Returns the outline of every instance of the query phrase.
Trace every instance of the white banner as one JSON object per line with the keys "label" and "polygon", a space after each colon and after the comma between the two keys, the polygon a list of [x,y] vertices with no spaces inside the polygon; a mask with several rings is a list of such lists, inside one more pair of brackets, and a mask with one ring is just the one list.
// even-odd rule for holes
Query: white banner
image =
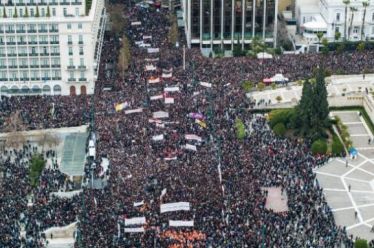
{"label": "white banner", "polygon": [[199,142],[202,142],[202,138],[194,134],[186,134],[185,137],[185,139],[190,140],[195,140]]}
{"label": "white banner", "polygon": [[164,88],[164,91],[167,92],[178,92],[179,91],[179,87],[177,86],[173,87],[168,87]]}
{"label": "white banner", "polygon": [[164,135],[162,134],[160,135],[156,135],[152,137],[152,140],[155,141],[160,141],[164,139]]}
{"label": "white banner", "polygon": [[173,203],[161,204],[160,208],[160,212],[163,213],[167,212],[180,211],[189,211],[190,209],[190,203],[188,202],[177,202]]}
{"label": "white banner", "polygon": [[133,206],[134,204],[134,207],[142,206],[144,204],[144,200],[140,201],[142,202],[134,202]]}
{"label": "white banner", "polygon": [[165,98],[164,97],[162,94],[160,95],[152,96],[151,95],[150,100],[157,100]]}
{"label": "white banner", "polygon": [[131,22],[131,26],[136,26],[141,25],[141,22],[139,21],[134,21],[136,22]]}
{"label": "white banner", "polygon": [[159,52],[159,48],[148,48],[147,51],[149,53],[158,53]]}
{"label": "white banner", "polygon": [[137,108],[139,109],[126,110],[125,113],[126,114],[138,113],[143,112],[143,109],[141,108]]}
{"label": "white banner", "polygon": [[194,145],[186,144],[185,147],[187,150],[197,151],[197,147]]}
{"label": "white banner", "polygon": [[171,78],[172,77],[172,73],[162,73],[162,77],[165,78]]}
{"label": "white banner", "polygon": [[169,220],[169,226],[172,227],[192,227],[194,226],[194,222],[193,220],[191,221],[172,220]]}
{"label": "white banner", "polygon": [[144,70],[149,71],[153,71],[157,69],[154,65],[150,64],[151,65],[146,65],[146,69]]}
{"label": "white banner", "polygon": [[125,217],[124,223],[125,221],[125,226],[134,225],[142,225],[146,224],[146,218],[144,217],[136,217],[127,219]]}
{"label": "white banner", "polygon": [[153,112],[153,118],[159,119],[160,118],[169,118],[169,116],[168,112],[160,111],[156,111],[158,112]]}
{"label": "white banner", "polygon": [[144,227],[139,227],[137,228],[124,228],[124,232],[127,233],[136,233],[145,232]]}
{"label": "white banner", "polygon": [[212,84],[210,83],[204,82],[200,82],[200,86],[201,85],[205,87],[211,88],[212,86]]}
{"label": "white banner", "polygon": [[174,104],[174,98],[165,98],[165,104]]}
{"label": "white banner", "polygon": [[160,82],[160,78],[151,78],[149,79],[148,80],[149,85],[150,84],[159,83]]}

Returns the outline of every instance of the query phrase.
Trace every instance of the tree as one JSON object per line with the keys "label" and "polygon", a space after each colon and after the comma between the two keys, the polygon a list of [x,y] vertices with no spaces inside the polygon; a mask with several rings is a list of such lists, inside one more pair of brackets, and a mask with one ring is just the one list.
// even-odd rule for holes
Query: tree
{"label": "tree", "polygon": [[344,31],[344,41],[348,40],[347,39],[347,23],[348,7],[349,3],[350,5],[350,0],[343,0],[343,4],[345,5],[345,16]]}
{"label": "tree", "polygon": [[364,32],[365,23],[366,13],[367,7],[369,6],[369,2],[367,1],[363,1],[365,2],[362,2],[364,9],[363,17],[362,21],[361,32],[361,40],[363,40]]}
{"label": "tree", "polygon": [[27,5],[25,8],[25,12],[24,17],[29,17]]}
{"label": "tree", "polygon": [[356,49],[357,51],[362,52],[365,50],[365,42],[361,42],[357,45]]}
{"label": "tree", "polygon": [[108,10],[109,14],[111,23],[111,29],[113,34],[118,37],[122,36],[122,34],[123,34],[126,22],[125,19],[123,15],[124,11],[124,5],[122,4],[116,4],[108,6]]}
{"label": "tree", "polygon": [[168,37],[169,42],[173,45],[175,45],[178,40],[178,36],[179,36],[178,32],[177,19],[175,15],[171,14],[169,16],[169,21],[171,25],[169,30]]}
{"label": "tree", "polygon": [[18,17],[17,8],[16,6],[14,10],[13,18],[17,18]]}
{"label": "tree", "polygon": [[325,128],[329,127],[330,122],[329,121],[329,107],[327,99],[327,92],[326,85],[324,77],[324,70],[321,68],[319,68],[316,74],[316,83],[313,92],[312,104],[314,113],[313,112],[313,117],[311,121],[312,127],[315,130],[310,134],[313,139],[325,136]]}
{"label": "tree", "polygon": [[341,33],[339,32],[335,32],[334,37],[335,42],[339,41],[341,37]]}
{"label": "tree", "polygon": [[48,4],[47,9],[46,17],[50,17],[50,9]]}
{"label": "tree", "polygon": [[30,161],[29,174],[30,182],[32,186],[33,187],[37,187],[39,184],[39,178],[45,166],[45,161],[42,155],[40,154],[34,154],[31,159]]}
{"label": "tree", "polygon": [[350,24],[348,34],[348,38],[349,40],[352,32],[353,25],[354,15],[354,14],[357,10],[358,9],[352,6],[350,7],[351,15]]}
{"label": "tree", "polygon": [[40,17],[39,10],[38,6],[36,6],[36,10],[35,17]]}
{"label": "tree", "polygon": [[314,112],[312,101],[313,103],[313,88],[309,80],[308,79],[304,82],[302,90],[302,95],[299,103],[296,107],[296,109],[297,115],[299,119],[298,124],[299,122],[299,128],[302,135],[305,135],[309,133],[311,129],[311,124],[312,116],[313,110]]}

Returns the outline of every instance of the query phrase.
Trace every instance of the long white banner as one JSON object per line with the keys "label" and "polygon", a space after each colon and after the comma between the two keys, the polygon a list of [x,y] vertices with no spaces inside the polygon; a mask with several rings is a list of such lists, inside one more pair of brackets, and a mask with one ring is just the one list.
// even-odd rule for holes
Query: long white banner
{"label": "long white banner", "polygon": [[172,220],[169,220],[169,226],[176,227],[192,227],[194,226],[194,222],[193,220],[191,221]]}
{"label": "long white banner", "polygon": [[125,113],[126,114],[138,113],[143,112],[143,109],[141,108],[137,108],[139,109],[126,110]]}
{"label": "long white banner", "polygon": [[144,217],[136,217],[127,219],[125,217],[124,223],[125,221],[125,226],[134,225],[142,225],[146,224],[146,218]]}
{"label": "long white banner", "polygon": [[145,231],[144,227],[141,227],[137,228],[124,228],[124,232],[127,233],[134,233],[145,232]]}
{"label": "long white banner", "polygon": [[189,211],[190,209],[190,203],[188,202],[174,202],[176,203],[171,203],[161,204],[160,208],[160,212],[163,213],[167,212],[180,211]]}

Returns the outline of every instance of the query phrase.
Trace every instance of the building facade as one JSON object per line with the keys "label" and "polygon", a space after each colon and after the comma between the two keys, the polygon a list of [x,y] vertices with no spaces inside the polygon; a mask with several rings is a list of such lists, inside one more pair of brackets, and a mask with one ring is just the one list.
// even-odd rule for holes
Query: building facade
{"label": "building facade", "polygon": [[58,95],[69,95],[90,94],[94,93],[94,86],[97,76],[106,20],[106,14],[104,0],[69,0],[0,0],[0,95],[26,95],[35,94]]}
{"label": "building facade", "polygon": [[182,6],[185,23],[185,29],[188,46],[198,45],[203,48],[213,48],[217,46],[226,49],[233,49],[233,45],[239,42],[243,47],[250,44],[253,37],[257,37],[266,42],[276,44],[277,23],[278,7],[278,0],[182,0]]}
{"label": "building facade", "polygon": [[360,0],[350,1],[349,4],[345,5],[342,0],[298,0],[296,3],[296,15],[299,31],[308,42],[313,43],[318,42],[316,32],[322,32],[329,41],[335,41],[335,33],[340,33],[340,40],[346,39],[351,41],[370,40],[374,39],[374,0]]}

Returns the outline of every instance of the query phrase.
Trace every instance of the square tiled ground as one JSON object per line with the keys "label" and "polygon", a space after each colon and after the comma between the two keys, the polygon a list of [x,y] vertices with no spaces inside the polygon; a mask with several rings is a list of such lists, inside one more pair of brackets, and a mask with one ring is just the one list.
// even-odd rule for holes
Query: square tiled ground
{"label": "square tiled ground", "polygon": [[360,124],[346,124],[348,128],[348,133],[349,131],[350,135],[361,134],[368,134],[367,131],[362,123],[358,123]]}
{"label": "square tiled ground", "polygon": [[342,183],[340,178],[328,176],[327,175],[323,175],[319,174],[317,177],[319,184],[324,188],[345,189],[344,188],[344,187],[343,183]]}
{"label": "square tiled ground", "polygon": [[341,208],[352,207],[352,204],[346,192],[332,191],[324,191],[328,204],[332,209],[337,209]]}

